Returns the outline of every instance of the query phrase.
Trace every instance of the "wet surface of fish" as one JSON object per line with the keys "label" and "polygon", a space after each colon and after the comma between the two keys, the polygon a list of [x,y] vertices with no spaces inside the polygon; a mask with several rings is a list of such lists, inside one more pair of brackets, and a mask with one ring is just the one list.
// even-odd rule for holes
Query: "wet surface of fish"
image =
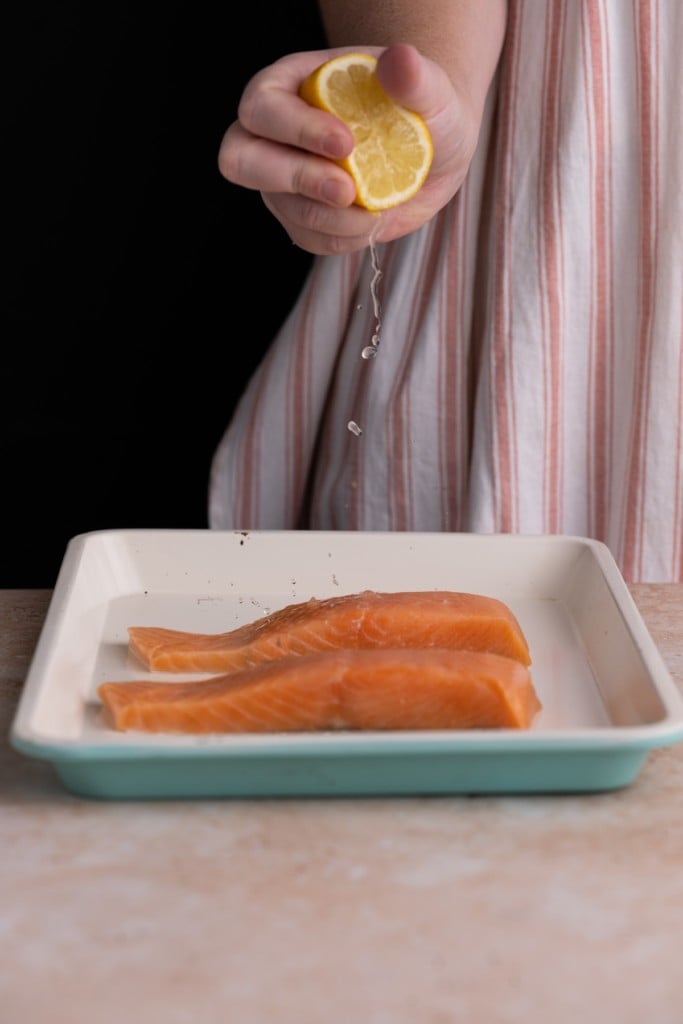
{"label": "wet surface of fish", "polygon": [[430,648],[340,649],[283,657],[223,675],[187,682],[106,682],[97,689],[111,724],[118,730],[196,734],[217,733],[259,733],[336,730],[528,729],[541,706],[527,667],[518,660],[489,652],[459,651]]}
{"label": "wet surface of fish", "polygon": [[414,648],[426,647],[487,651],[515,659],[528,666],[531,661],[527,640],[516,618],[505,602],[484,595],[447,591],[428,591],[387,593],[364,591],[359,593],[293,604],[255,621],[227,632],[212,634],[179,631],[155,626],[129,626],[129,651],[151,670],[173,672],[229,672],[293,654],[299,655],[335,649]]}

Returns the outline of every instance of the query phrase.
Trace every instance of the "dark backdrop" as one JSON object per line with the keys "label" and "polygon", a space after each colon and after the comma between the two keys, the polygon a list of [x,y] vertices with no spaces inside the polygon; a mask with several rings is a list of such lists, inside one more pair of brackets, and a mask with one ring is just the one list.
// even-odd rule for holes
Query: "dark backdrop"
{"label": "dark backdrop", "polygon": [[2,461],[1,587],[52,587],[69,538],[79,533],[108,528],[204,528],[210,458],[247,379],[293,303],[310,262],[266,211],[258,195],[228,184],[218,173],[216,159],[222,133],[235,115],[240,91],[251,73],[286,52],[323,45],[315,0],[286,4],[255,2],[244,4],[58,2],[27,5],[6,34],[12,60],[5,194],[8,206],[3,320],[0,454]]}

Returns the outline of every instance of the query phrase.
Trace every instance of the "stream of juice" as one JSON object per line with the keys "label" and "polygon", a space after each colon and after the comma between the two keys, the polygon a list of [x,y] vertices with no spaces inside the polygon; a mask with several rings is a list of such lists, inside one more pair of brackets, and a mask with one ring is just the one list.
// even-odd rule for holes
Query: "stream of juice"
{"label": "stream of juice", "polygon": [[[373,333],[369,344],[364,347],[361,352],[361,358],[367,361],[376,358],[379,348],[382,323],[382,313],[378,289],[382,275],[377,248],[377,234],[380,222],[379,218],[369,238],[369,244],[372,270],[373,272],[370,284],[370,293],[375,321]],[[362,427],[354,420],[350,420],[347,425],[348,430],[356,436],[361,436],[363,432]]]}

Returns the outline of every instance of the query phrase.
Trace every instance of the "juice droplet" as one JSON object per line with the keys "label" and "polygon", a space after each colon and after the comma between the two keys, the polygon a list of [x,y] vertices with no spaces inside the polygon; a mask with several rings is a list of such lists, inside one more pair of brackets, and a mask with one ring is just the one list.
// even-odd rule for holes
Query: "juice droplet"
{"label": "juice droplet", "polygon": [[361,436],[363,432],[361,427],[353,420],[350,420],[347,425],[348,430],[356,436]]}
{"label": "juice droplet", "polygon": [[377,347],[374,345],[370,345],[365,347],[364,347],[361,353],[361,357],[365,360],[374,359],[377,354]]}

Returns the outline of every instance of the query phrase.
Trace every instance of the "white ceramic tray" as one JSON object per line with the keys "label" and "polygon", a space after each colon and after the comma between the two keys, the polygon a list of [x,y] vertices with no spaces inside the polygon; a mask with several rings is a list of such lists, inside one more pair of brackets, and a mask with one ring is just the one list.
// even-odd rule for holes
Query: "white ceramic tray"
{"label": "white ceramic tray", "polygon": [[[253,532],[117,530],[81,534],[69,542],[11,731],[11,743],[25,755],[51,761],[66,787],[77,794],[113,799],[154,798],[593,791],[621,788],[634,780],[651,749],[683,740],[683,702],[606,546],[583,538],[453,534],[318,532]],[[483,593],[503,599],[517,616],[531,646],[533,679],[544,708],[530,730],[342,733],[196,737],[119,733],[107,726],[95,693],[101,681],[137,678],[146,673],[127,653],[127,625],[152,624],[205,632],[226,631],[296,601],[368,590],[448,589]],[[154,672],[149,678],[174,678]]]}

